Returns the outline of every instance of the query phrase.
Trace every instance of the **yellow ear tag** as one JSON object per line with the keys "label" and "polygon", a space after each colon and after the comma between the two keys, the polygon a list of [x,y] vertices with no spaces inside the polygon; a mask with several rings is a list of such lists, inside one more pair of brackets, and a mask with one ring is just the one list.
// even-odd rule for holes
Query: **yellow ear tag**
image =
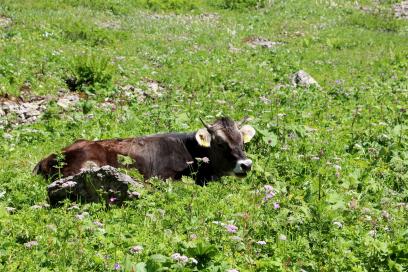
{"label": "yellow ear tag", "polygon": [[196,133],[195,137],[199,145],[205,147],[210,147],[211,136],[208,131],[204,128],[202,128]]}

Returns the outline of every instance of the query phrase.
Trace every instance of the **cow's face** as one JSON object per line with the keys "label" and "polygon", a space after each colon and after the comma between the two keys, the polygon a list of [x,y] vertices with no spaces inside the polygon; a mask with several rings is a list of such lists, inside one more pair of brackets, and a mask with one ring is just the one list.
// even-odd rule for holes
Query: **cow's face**
{"label": "cow's face", "polygon": [[244,144],[250,141],[256,133],[253,127],[248,125],[240,126],[229,118],[223,117],[210,126],[200,129],[196,134],[196,139],[199,144],[210,149],[210,162],[212,167],[217,174],[224,175],[235,175],[243,178],[252,167],[252,161],[246,157],[244,149]]}

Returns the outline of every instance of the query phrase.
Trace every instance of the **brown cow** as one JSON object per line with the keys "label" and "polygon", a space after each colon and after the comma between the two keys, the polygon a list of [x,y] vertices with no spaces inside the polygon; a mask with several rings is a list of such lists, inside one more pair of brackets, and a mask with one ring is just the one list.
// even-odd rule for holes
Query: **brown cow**
{"label": "brown cow", "polygon": [[109,165],[115,167],[123,167],[117,158],[121,155],[130,157],[132,162],[128,166],[136,168],[146,179],[156,176],[164,179],[171,178],[177,180],[184,175],[193,177],[198,184],[205,184],[206,181],[213,180],[225,175],[246,176],[252,165],[252,161],[246,157],[244,150],[244,144],[250,141],[255,134],[253,127],[246,125],[242,126],[227,117],[222,117],[210,126],[203,123],[205,127],[193,133],[176,133],[162,134],[124,139],[116,139],[92,141],[80,140],[63,149],[60,158],[54,153],[38,163],[34,169],[34,173],[40,174],[48,178],[54,179],[61,176],[65,177],[77,174],[84,168],[91,166],[98,166]]}

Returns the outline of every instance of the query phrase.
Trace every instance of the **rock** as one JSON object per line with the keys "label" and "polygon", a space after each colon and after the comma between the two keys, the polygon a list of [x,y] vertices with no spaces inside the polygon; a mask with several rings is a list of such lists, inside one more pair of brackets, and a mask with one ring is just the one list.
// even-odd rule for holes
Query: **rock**
{"label": "rock", "polygon": [[128,85],[121,87],[122,93],[125,96],[126,100],[135,100],[140,103],[141,102],[143,102],[148,95],[141,89],[132,85]]}
{"label": "rock", "polygon": [[166,90],[165,88],[161,86],[159,82],[151,79],[146,78],[144,79],[138,83],[138,86],[129,85],[123,86],[121,87],[122,93],[127,100],[137,100],[138,103],[142,102],[147,98],[156,99],[162,97],[164,93]]}
{"label": "rock", "polygon": [[0,15],[0,27],[6,27],[10,25],[11,25],[12,21],[10,18]]}
{"label": "rock", "polygon": [[57,105],[64,109],[64,110],[68,110],[70,108],[74,106],[78,103],[80,99],[78,95],[74,94],[66,94],[57,99]]}
{"label": "rock", "polygon": [[55,181],[48,186],[48,191],[49,201],[52,206],[56,206],[61,201],[68,198],[74,201],[89,202],[97,202],[104,201],[108,204],[121,204],[125,199],[134,198],[134,194],[129,191],[129,186],[134,187],[143,187],[141,183],[135,181],[129,176],[119,172],[116,168],[109,166],[104,166],[102,167],[92,167],[87,169],[83,169],[79,174],[60,179]]}
{"label": "rock", "polygon": [[282,42],[278,42],[270,41],[266,39],[259,37],[251,37],[246,39],[246,43],[253,48],[254,48],[258,46],[269,49],[278,46],[276,45],[280,45],[284,44]]}
{"label": "rock", "polygon": [[408,19],[408,1],[403,1],[403,2],[396,4],[393,6],[394,10],[395,16],[399,18]]}
{"label": "rock", "polygon": [[292,76],[292,85],[296,87],[298,86],[305,87],[309,87],[313,85],[313,86],[320,87],[316,80],[312,77],[306,72],[302,70],[301,70],[297,72]]}
{"label": "rock", "polygon": [[198,15],[198,18],[203,21],[207,21],[211,22],[218,21],[220,18],[219,14],[213,13],[205,13]]}
{"label": "rock", "polygon": [[36,101],[28,102],[24,102],[20,99],[4,99],[0,101],[0,116],[2,116],[2,120],[0,121],[0,125],[18,125],[35,122],[41,114],[46,108],[47,100],[43,98]]}
{"label": "rock", "polygon": [[231,53],[239,53],[241,50],[238,48],[234,47],[234,45],[230,43],[229,42],[228,49]]}
{"label": "rock", "polygon": [[146,90],[147,95],[153,97],[151,98],[155,98],[162,97],[165,90],[157,81],[149,79],[145,79],[142,84],[144,84],[147,88],[147,92]]}
{"label": "rock", "polygon": [[105,101],[99,105],[100,108],[107,112],[112,112],[116,110],[116,108],[117,108],[115,103],[109,99],[105,99]]}

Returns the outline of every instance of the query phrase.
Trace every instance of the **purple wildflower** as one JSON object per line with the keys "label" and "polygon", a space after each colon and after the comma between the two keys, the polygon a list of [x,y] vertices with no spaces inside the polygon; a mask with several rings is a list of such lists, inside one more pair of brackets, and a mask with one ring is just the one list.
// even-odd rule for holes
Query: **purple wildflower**
{"label": "purple wildflower", "polygon": [[266,245],[266,241],[261,240],[255,243],[259,244],[257,245]]}
{"label": "purple wildflower", "polygon": [[238,229],[238,227],[232,224],[229,224],[225,226],[226,230],[228,231],[226,232],[232,233],[236,233]]}
{"label": "purple wildflower", "polygon": [[113,269],[115,270],[119,270],[121,267],[119,263],[115,263]]}
{"label": "purple wildflower", "polygon": [[199,162],[209,163],[209,161],[210,161],[208,157],[204,157],[202,158],[196,157],[198,158],[194,158]]}
{"label": "purple wildflower", "polygon": [[272,198],[276,195],[276,192],[275,192],[273,187],[270,185],[264,185],[265,195],[263,198],[263,201],[266,202]]}
{"label": "purple wildflower", "polygon": [[190,260],[189,259],[187,256],[183,255],[181,255],[179,259],[180,262],[182,263],[186,263]]}
{"label": "purple wildflower", "polygon": [[273,187],[270,185],[265,185],[264,187],[265,191],[270,192],[274,191],[273,190]]}
{"label": "purple wildflower", "polygon": [[175,253],[171,255],[171,258],[174,260],[184,264],[188,262],[189,260],[189,258],[187,256],[183,255],[182,255],[179,253]]}
{"label": "purple wildflower", "polygon": [[279,209],[280,208],[280,204],[277,202],[275,202],[274,205],[274,209]]}
{"label": "purple wildflower", "polygon": [[98,221],[94,221],[93,223],[99,228],[102,228],[103,226],[103,224],[102,223]]}
{"label": "purple wildflower", "polygon": [[114,203],[117,199],[116,197],[111,197],[109,200],[110,203]]}
{"label": "purple wildflower", "polygon": [[134,254],[138,254],[142,252],[143,248],[143,247],[139,245],[135,245],[137,246],[133,246],[130,250],[130,253]]}
{"label": "purple wildflower", "polygon": [[180,253],[175,253],[171,255],[171,258],[175,260],[178,260],[181,255]]}
{"label": "purple wildflower", "polygon": [[267,193],[263,199],[264,202],[265,200],[265,202],[274,197],[275,196],[275,192],[271,191]]}

